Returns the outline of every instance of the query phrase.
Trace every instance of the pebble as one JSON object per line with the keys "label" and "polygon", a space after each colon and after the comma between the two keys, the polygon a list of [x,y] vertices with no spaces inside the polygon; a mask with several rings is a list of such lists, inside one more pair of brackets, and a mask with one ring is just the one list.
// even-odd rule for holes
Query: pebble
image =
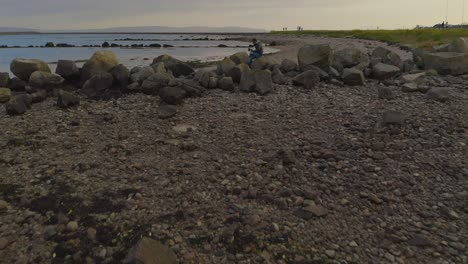
{"label": "pebble", "polygon": [[336,253],[334,250],[326,250],[325,253],[328,257],[333,258],[335,257]]}
{"label": "pebble", "polygon": [[388,253],[385,253],[384,257],[389,261],[393,263],[395,261],[395,257],[391,254],[387,252]]}
{"label": "pebble", "polygon": [[8,209],[8,203],[6,201],[0,200],[0,212],[7,211]]}
{"label": "pebble", "polygon": [[78,230],[79,228],[78,222],[74,221],[71,221],[67,224],[66,229],[70,232],[74,232]]}
{"label": "pebble", "polygon": [[354,247],[358,247],[358,244],[354,241],[353,241],[349,243],[349,246]]}
{"label": "pebble", "polygon": [[43,235],[45,240],[48,240],[56,235],[57,233],[55,226],[46,226],[44,229]]}

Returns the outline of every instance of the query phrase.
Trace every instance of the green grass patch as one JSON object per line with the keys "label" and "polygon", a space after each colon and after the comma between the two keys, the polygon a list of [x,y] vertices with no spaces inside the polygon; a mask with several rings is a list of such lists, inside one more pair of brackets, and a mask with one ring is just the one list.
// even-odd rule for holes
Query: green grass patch
{"label": "green grass patch", "polygon": [[439,45],[449,43],[455,38],[460,37],[468,37],[468,29],[464,28],[458,29],[421,29],[399,30],[353,30],[341,31],[319,30],[291,31],[273,31],[270,33],[277,35],[292,35],[296,36],[301,35],[307,35],[327,37],[346,38],[352,38],[383,41],[390,43],[396,43],[407,44],[417,46]]}

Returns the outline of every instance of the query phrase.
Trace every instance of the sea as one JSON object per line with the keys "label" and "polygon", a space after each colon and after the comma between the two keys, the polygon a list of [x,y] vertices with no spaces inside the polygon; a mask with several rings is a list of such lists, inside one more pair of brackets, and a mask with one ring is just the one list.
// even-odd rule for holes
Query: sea
{"label": "sea", "polygon": [[[61,59],[78,61],[78,66],[91,57],[94,52],[101,50],[111,50],[116,54],[122,64],[128,67],[142,66],[149,65],[153,59],[163,54],[167,54],[184,61],[199,61],[206,62],[219,60],[225,57],[241,51],[247,51],[249,43],[236,40],[231,36],[226,35],[198,34],[126,34],[113,33],[111,34],[97,33],[91,34],[0,34],[0,72],[10,72],[10,64],[13,59],[18,58],[40,59],[49,63],[51,70],[55,69],[57,61]],[[50,42],[57,44],[68,44],[76,47],[58,47],[48,48],[43,46]],[[114,47],[105,48],[92,46],[101,46],[105,41]],[[276,52],[271,48],[267,48],[266,53]],[[147,47],[159,45],[167,47]]]}

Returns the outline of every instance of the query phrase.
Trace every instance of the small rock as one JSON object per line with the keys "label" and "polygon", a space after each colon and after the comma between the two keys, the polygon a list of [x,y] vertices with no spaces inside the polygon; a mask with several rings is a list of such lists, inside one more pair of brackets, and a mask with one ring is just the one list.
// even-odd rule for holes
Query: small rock
{"label": "small rock", "polygon": [[8,203],[6,201],[0,200],[0,212],[3,212],[8,210]]}
{"label": "small rock", "polygon": [[6,112],[9,115],[19,115],[23,114],[27,111],[28,107],[26,106],[25,102],[17,97],[12,97],[6,104],[5,106]]}
{"label": "small rock", "polygon": [[383,115],[383,123],[386,125],[403,125],[405,118],[403,114],[399,112],[395,111],[386,111]]}
{"label": "small rock", "polygon": [[421,247],[428,247],[433,245],[433,244],[429,239],[424,236],[420,235],[415,235],[413,238],[408,241],[408,244],[412,246]]}
{"label": "small rock", "polygon": [[419,88],[417,83],[412,82],[410,83],[405,83],[402,87],[402,91],[405,92],[409,93],[414,92],[420,91],[419,90]]}
{"label": "small rock", "polygon": [[163,104],[159,106],[158,117],[161,119],[167,119],[172,117],[176,115],[177,111],[177,107],[173,105]]}
{"label": "small rock", "polygon": [[395,96],[391,88],[384,86],[378,88],[378,95],[379,99],[383,99],[388,100],[393,99]]}
{"label": "small rock", "polygon": [[96,236],[97,232],[96,229],[92,228],[88,228],[87,231],[87,236],[90,240],[94,241],[96,240]]}
{"label": "small rock", "polygon": [[62,108],[66,108],[79,105],[80,103],[80,98],[68,92],[64,91],[60,91],[58,95],[57,104],[58,107]]}
{"label": "small rock", "polygon": [[11,90],[7,88],[0,88],[0,103],[5,103],[9,101],[11,97]]}
{"label": "small rock", "polygon": [[178,263],[175,254],[167,247],[161,243],[155,240],[148,238],[142,238],[129,252],[125,259],[123,261],[124,264],[131,264],[152,263],[156,263],[173,264]]}
{"label": "small rock", "polygon": [[45,240],[49,240],[57,234],[57,232],[55,226],[46,226],[44,229],[43,235]]}
{"label": "small rock", "polygon": [[67,224],[66,229],[70,232],[74,232],[78,230],[79,228],[78,222],[74,221],[71,221]]}
{"label": "small rock", "polygon": [[358,244],[354,241],[353,241],[349,243],[349,246],[352,247],[358,247]]}
{"label": "small rock", "polygon": [[445,102],[449,100],[449,95],[450,97],[449,91],[447,88],[443,88],[437,87],[431,89],[427,92],[426,96],[428,99],[437,101],[441,102]]}
{"label": "small rock", "polygon": [[334,250],[326,250],[325,253],[328,257],[333,258],[335,257],[336,253]]}

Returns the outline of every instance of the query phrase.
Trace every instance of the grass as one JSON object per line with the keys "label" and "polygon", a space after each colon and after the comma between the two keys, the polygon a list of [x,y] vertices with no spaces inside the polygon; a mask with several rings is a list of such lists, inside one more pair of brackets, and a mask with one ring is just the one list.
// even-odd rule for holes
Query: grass
{"label": "grass", "polygon": [[468,28],[458,28],[456,29],[422,29],[400,30],[356,30],[340,31],[318,30],[292,31],[272,31],[271,34],[290,35],[307,35],[328,37],[347,38],[353,38],[384,41],[390,43],[396,43],[407,44],[420,47],[425,46],[429,46],[445,44],[451,42],[454,38],[461,37],[468,37]]}

